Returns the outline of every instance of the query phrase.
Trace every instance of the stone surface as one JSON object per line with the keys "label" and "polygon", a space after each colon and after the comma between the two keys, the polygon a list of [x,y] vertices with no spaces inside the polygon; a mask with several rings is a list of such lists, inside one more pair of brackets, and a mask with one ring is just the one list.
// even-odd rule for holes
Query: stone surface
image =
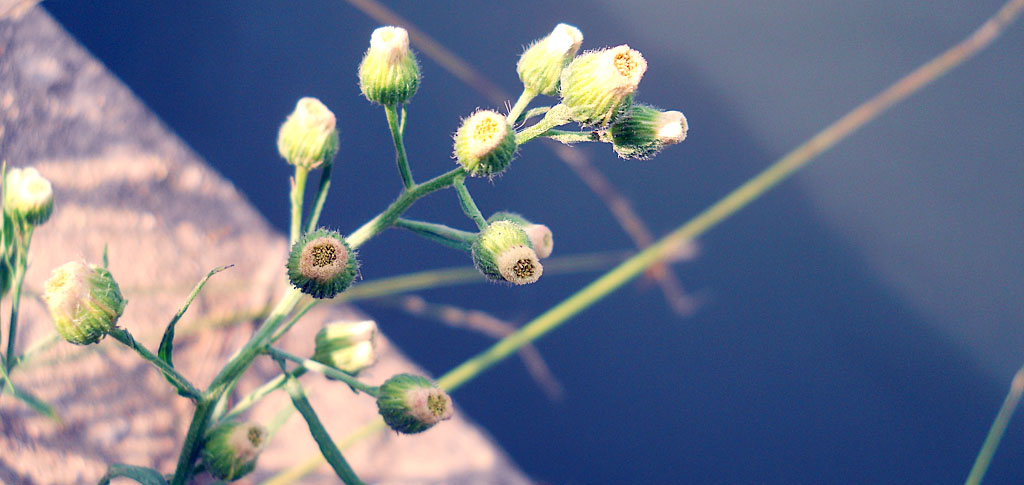
{"label": "stone surface", "polygon": [[[51,269],[76,258],[99,263],[105,246],[109,247],[110,267],[129,303],[119,324],[152,350],[156,348],[163,328],[195,284],[210,268],[231,263],[234,267],[214,277],[182,320],[175,350],[175,365],[199,387],[208,383],[224,361],[248,339],[256,324],[252,315],[266,308],[285,288],[283,265],[288,245],[240,195],[181,142],[119,82],[44,13],[27,2],[0,3],[0,156],[11,166],[35,165],[54,184],[56,206],[53,218],[35,233],[23,301],[18,340],[20,351],[55,334],[38,294]],[[16,369],[12,381],[55,406],[64,421],[59,426],[8,395],[0,397],[0,483],[95,483],[111,463],[125,463],[172,471],[194,406],[178,396],[149,365],[109,338],[99,345],[79,348],[63,342],[46,348],[32,362]],[[355,444],[346,454],[355,470],[370,483],[524,483],[528,481],[486,435],[456,412],[456,418],[416,437],[383,432]],[[315,376],[303,377],[312,404],[337,440],[377,416],[373,400],[353,394],[346,386]],[[256,472],[245,480],[263,479],[319,453],[302,420],[294,415],[263,454]],[[352,308],[322,305],[310,312],[280,344],[299,356],[311,354],[313,334],[327,321],[359,317]],[[396,349],[384,341],[381,361],[364,376],[376,385],[394,373],[418,370]],[[259,360],[235,392],[239,397],[274,375],[274,364]],[[250,418],[266,422],[289,403],[280,391],[253,409]],[[338,479],[323,465],[302,483],[335,483]]]}

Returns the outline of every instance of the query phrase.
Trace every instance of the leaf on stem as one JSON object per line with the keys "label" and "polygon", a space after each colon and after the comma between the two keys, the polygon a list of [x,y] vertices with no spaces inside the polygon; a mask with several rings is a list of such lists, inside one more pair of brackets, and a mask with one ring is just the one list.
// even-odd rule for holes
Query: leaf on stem
{"label": "leaf on stem", "polygon": [[[172,319],[166,328],[160,343],[158,351],[159,358],[173,368],[172,356],[173,350],[173,342],[176,324],[180,319],[206,283],[214,274],[229,268],[234,265],[228,265],[215,268],[208,273],[201,279],[187,299]],[[104,250],[104,267],[106,267],[106,250]]]}
{"label": "leaf on stem", "polygon": [[99,485],[105,485],[109,484],[112,478],[121,477],[132,479],[141,484],[146,485],[166,485],[167,481],[159,472],[153,469],[139,466],[120,464],[114,464],[109,467],[107,473],[99,480]]}

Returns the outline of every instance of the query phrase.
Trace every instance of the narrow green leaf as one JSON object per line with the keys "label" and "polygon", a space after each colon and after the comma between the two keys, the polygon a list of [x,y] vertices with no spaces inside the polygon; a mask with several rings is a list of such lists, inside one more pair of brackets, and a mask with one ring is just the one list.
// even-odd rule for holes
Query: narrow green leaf
{"label": "narrow green leaf", "polygon": [[109,467],[107,473],[99,480],[99,485],[108,485],[112,478],[121,477],[129,478],[143,485],[166,485],[167,481],[158,471],[145,467],[121,464],[114,464]]}
{"label": "narrow green leaf", "polygon": [[58,424],[62,423],[62,419],[54,407],[27,391],[13,384],[8,377],[4,386],[6,391],[10,392],[12,396],[20,400],[29,406],[37,412],[48,417]]}
{"label": "narrow green leaf", "polygon": [[[307,422],[312,436],[317,443],[325,459],[332,467],[339,478],[347,485],[363,484],[347,462],[329,435],[308,401],[300,385],[296,379],[286,372],[286,379],[285,388],[291,398],[293,404]],[[283,361],[279,361],[282,365],[283,371]]]}
{"label": "narrow green leaf", "polygon": [[173,368],[172,356],[173,350],[173,342],[176,324],[180,319],[206,283],[214,274],[229,268],[234,265],[228,265],[215,268],[205,275],[199,282],[181,307],[172,319],[166,328],[158,349],[158,357]]}

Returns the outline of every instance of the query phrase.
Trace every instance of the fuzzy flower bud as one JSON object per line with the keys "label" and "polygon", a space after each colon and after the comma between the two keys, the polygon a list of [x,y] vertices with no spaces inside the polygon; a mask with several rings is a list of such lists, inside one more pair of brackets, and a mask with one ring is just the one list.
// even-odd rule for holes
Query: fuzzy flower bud
{"label": "fuzzy flower bud", "polygon": [[277,143],[279,152],[288,163],[310,169],[314,169],[326,164],[331,164],[338,151],[339,143],[335,115],[318,99],[311,97],[304,97],[298,101],[295,109],[288,117],[279,130]]}
{"label": "fuzzy flower bud", "polygon": [[334,231],[319,229],[301,237],[292,247],[287,264],[288,276],[291,284],[304,293],[318,299],[331,298],[348,288],[356,275],[357,263],[354,252],[350,248],[342,235]]}
{"label": "fuzzy flower bud", "polygon": [[622,110],[630,105],[634,93],[647,67],[646,61],[639,51],[630,49],[628,45],[622,45],[614,48],[587,52],[575,58],[562,72],[560,91],[562,103],[569,108],[571,119],[586,125],[606,127]]}
{"label": "fuzzy flower bud", "polygon": [[487,228],[480,233],[472,245],[472,255],[475,267],[491,281],[511,283],[517,285],[532,283],[538,280],[542,273],[543,268],[536,253],[532,247],[528,236],[519,224],[505,220],[498,220],[489,224]]}
{"label": "fuzzy flower bud", "polygon": [[503,211],[493,214],[487,221],[490,223],[499,220],[504,220],[513,222],[521,226],[527,235],[531,245],[538,257],[542,259],[549,257],[553,251],[553,233],[546,225],[538,224],[529,221],[519,214]]}
{"label": "fuzzy flower bud", "polygon": [[376,29],[371,36],[370,46],[359,67],[360,90],[369,101],[387,106],[405,103],[416,93],[421,77],[415,56],[409,48],[409,39],[407,31],[401,27],[387,26]]}
{"label": "fuzzy flower bud", "polygon": [[69,262],[57,268],[44,284],[44,298],[59,334],[67,341],[75,344],[84,345],[98,342],[115,327],[117,319],[122,315],[126,302],[123,298],[116,282],[109,271],[101,267],[80,262]]}
{"label": "fuzzy flower bud", "polygon": [[456,159],[470,175],[479,177],[496,175],[505,169],[514,157],[516,147],[514,130],[503,115],[491,110],[479,110],[464,120],[456,133],[454,150]]}
{"label": "fuzzy flower bud", "polygon": [[613,123],[608,131],[615,151],[624,159],[646,159],[653,156],[666,146],[681,142],[687,137],[688,125],[685,117],[680,111],[662,111],[656,108],[638,103],[633,106]]}
{"label": "fuzzy flower bud", "polygon": [[583,37],[581,32],[576,27],[560,22],[549,35],[531,44],[522,55],[517,65],[517,72],[525,87],[540,94],[549,95],[557,94],[561,74],[566,65],[574,58],[582,43]]}
{"label": "fuzzy flower bud", "polygon": [[377,331],[377,325],[372,319],[356,322],[341,322],[329,324],[320,330],[315,337],[315,349],[312,360],[316,361],[353,375],[370,366],[376,361],[375,343]]}
{"label": "fuzzy flower bud", "polygon": [[51,183],[39,173],[35,167],[21,168],[10,168],[6,173],[5,191],[3,195],[3,204],[4,212],[14,219],[22,220],[31,225],[39,225],[47,221],[52,214],[54,197]]}
{"label": "fuzzy flower bud", "polygon": [[452,401],[448,394],[424,377],[407,374],[400,374],[390,378],[380,386],[377,404],[379,412],[388,426],[398,432],[408,434],[418,433],[426,430],[441,421],[449,419],[453,416]]}
{"label": "fuzzy flower bud", "polygon": [[252,471],[255,467],[257,458],[267,441],[267,429],[260,425],[252,422],[241,423],[230,421],[210,431],[207,437],[202,450],[202,456],[203,462],[211,475],[220,480],[233,481],[239,479]]}

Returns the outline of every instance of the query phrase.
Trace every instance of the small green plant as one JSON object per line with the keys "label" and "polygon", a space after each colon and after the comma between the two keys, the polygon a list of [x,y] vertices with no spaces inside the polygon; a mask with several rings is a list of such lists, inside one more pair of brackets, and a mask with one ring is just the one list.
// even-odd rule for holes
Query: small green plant
{"label": "small green plant", "polygon": [[[541,260],[551,255],[554,243],[551,230],[518,214],[498,211],[486,216],[469,193],[468,178],[492,179],[511,167],[520,146],[540,137],[566,142],[607,142],[624,158],[647,158],[686,137],[687,123],[680,111],[664,112],[632,101],[647,65],[643,55],[625,45],[578,54],[583,38],[577,28],[561,23],[548,36],[529,45],[516,66],[525,90],[507,114],[484,108],[468,115],[454,131],[453,153],[457,163],[452,170],[417,183],[402,139],[407,120],[406,104],[420,89],[420,70],[405,29],[389,26],[375,30],[358,71],[361,92],[368,101],[382,106],[394,142],[397,170],[404,187],[394,202],[369,221],[347,234],[318,227],[339,145],[335,114],[316,98],[302,98],[280,128],[277,143],[279,154],[295,168],[291,188],[290,253],[282,260],[291,286],[248,342],[224,366],[206,389],[199,389],[173,367],[174,326],[211,275],[225,268],[214,269],[200,282],[167,327],[156,355],[141,345],[117,321],[127,303],[107,265],[72,261],[56,269],[45,285],[45,300],[60,337],[76,345],[93,345],[109,335],[152,363],[180,395],[194,402],[195,411],[170,483],[183,484],[202,471],[231,482],[254,470],[269,433],[262,425],[237,420],[244,409],[274,389],[283,387],[306,422],[323,455],[345,483],[361,483],[310,406],[297,379],[307,371],[319,372],[373,398],[384,422],[395,431],[407,434],[421,433],[453,416],[452,402],[445,390],[426,377],[403,374],[393,376],[378,387],[357,380],[357,373],[375,362],[375,322],[339,323],[326,326],[316,337],[316,350],[310,358],[292,355],[274,346],[310,305],[298,307],[306,297],[318,301],[332,298],[350,288],[359,277],[358,249],[383,231],[393,227],[408,230],[430,241],[463,252],[485,280],[512,286],[535,283],[544,274]],[[32,168],[11,170],[5,177],[3,282],[13,281],[15,309],[11,324],[3,377],[13,367],[17,304],[32,230],[50,216],[54,200],[49,183]],[[461,211],[468,219],[468,230],[402,217],[419,198],[452,187]],[[280,365],[282,375],[229,410],[226,397],[257,358],[271,358]],[[105,479],[123,475],[145,483],[166,483],[162,472],[129,465],[112,465]],[[303,210],[307,181],[312,172],[319,172],[319,183],[311,210]],[[559,103],[526,110],[539,95],[558,96]],[[581,130],[558,129],[575,121]],[[53,413],[40,402],[37,408]]]}

